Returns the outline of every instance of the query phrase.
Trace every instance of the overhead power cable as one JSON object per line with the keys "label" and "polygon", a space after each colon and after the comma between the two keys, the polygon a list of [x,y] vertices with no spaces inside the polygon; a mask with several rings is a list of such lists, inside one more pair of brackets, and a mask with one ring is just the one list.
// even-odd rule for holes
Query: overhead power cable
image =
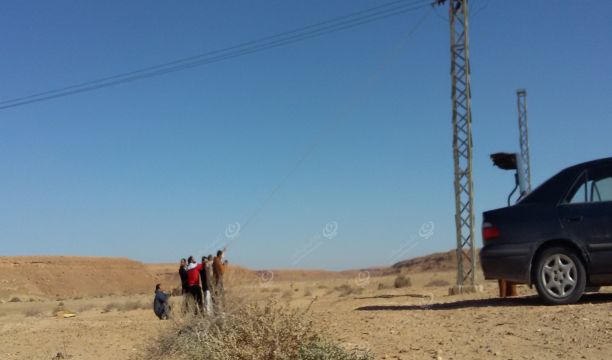
{"label": "overhead power cable", "polygon": [[431,5],[430,1],[419,0],[415,1],[397,0],[392,2],[350,14],[287,31],[228,47],[140,69],[60,88],[11,99],[0,101],[0,110],[71,95],[129,82],[193,68],[242,56],[322,36],[416,10]]}

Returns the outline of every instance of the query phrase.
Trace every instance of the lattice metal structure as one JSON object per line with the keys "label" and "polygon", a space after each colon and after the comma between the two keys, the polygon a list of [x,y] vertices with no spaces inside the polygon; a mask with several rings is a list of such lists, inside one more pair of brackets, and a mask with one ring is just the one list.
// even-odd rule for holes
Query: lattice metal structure
{"label": "lattice metal structure", "polygon": [[469,47],[468,0],[451,0],[449,4],[451,41],[452,111],[454,171],[455,207],[456,238],[457,244],[457,286],[458,292],[463,292],[462,288],[475,287],[476,263],[477,256],[474,237],[473,184],[472,177],[472,148],[470,70]]}
{"label": "lattice metal structure", "polygon": [[523,164],[523,171],[520,173],[521,179],[526,185],[526,191],[527,193],[531,191],[531,173],[529,149],[528,132],[527,109],[527,103],[526,101],[527,93],[525,89],[520,89],[516,91],[517,97],[518,118],[519,132],[520,154]]}

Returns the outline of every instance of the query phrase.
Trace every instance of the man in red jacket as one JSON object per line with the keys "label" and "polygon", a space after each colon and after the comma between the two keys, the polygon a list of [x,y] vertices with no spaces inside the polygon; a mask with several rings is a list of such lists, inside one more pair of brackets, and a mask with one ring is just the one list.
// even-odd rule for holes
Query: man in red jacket
{"label": "man in red jacket", "polygon": [[200,284],[200,272],[203,268],[203,264],[197,264],[193,256],[188,257],[187,276],[187,283],[190,295],[197,305],[195,310],[196,314],[203,311],[203,305],[202,290]]}

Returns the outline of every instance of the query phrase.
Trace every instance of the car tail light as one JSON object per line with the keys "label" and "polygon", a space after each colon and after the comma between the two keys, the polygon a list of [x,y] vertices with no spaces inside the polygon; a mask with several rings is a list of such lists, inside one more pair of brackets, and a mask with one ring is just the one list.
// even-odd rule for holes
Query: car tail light
{"label": "car tail light", "polygon": [[500,236],[500,230],[492,224],[488,222],[484,222],[482,226],[482,232],[483,240],[486,241],[497,238]]}

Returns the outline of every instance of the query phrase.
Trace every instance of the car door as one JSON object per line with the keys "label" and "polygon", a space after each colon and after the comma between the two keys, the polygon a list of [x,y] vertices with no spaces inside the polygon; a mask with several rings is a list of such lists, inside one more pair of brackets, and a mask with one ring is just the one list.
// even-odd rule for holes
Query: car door
{"label": "car door", "polygon": [[595,282],[612,280],[612,166],[600,166],[595,168],[588,169],[581,175],[563,203],[559,207],[560,223],[565,232],[585,246],[589,253],[591,265],[591,280]]}

